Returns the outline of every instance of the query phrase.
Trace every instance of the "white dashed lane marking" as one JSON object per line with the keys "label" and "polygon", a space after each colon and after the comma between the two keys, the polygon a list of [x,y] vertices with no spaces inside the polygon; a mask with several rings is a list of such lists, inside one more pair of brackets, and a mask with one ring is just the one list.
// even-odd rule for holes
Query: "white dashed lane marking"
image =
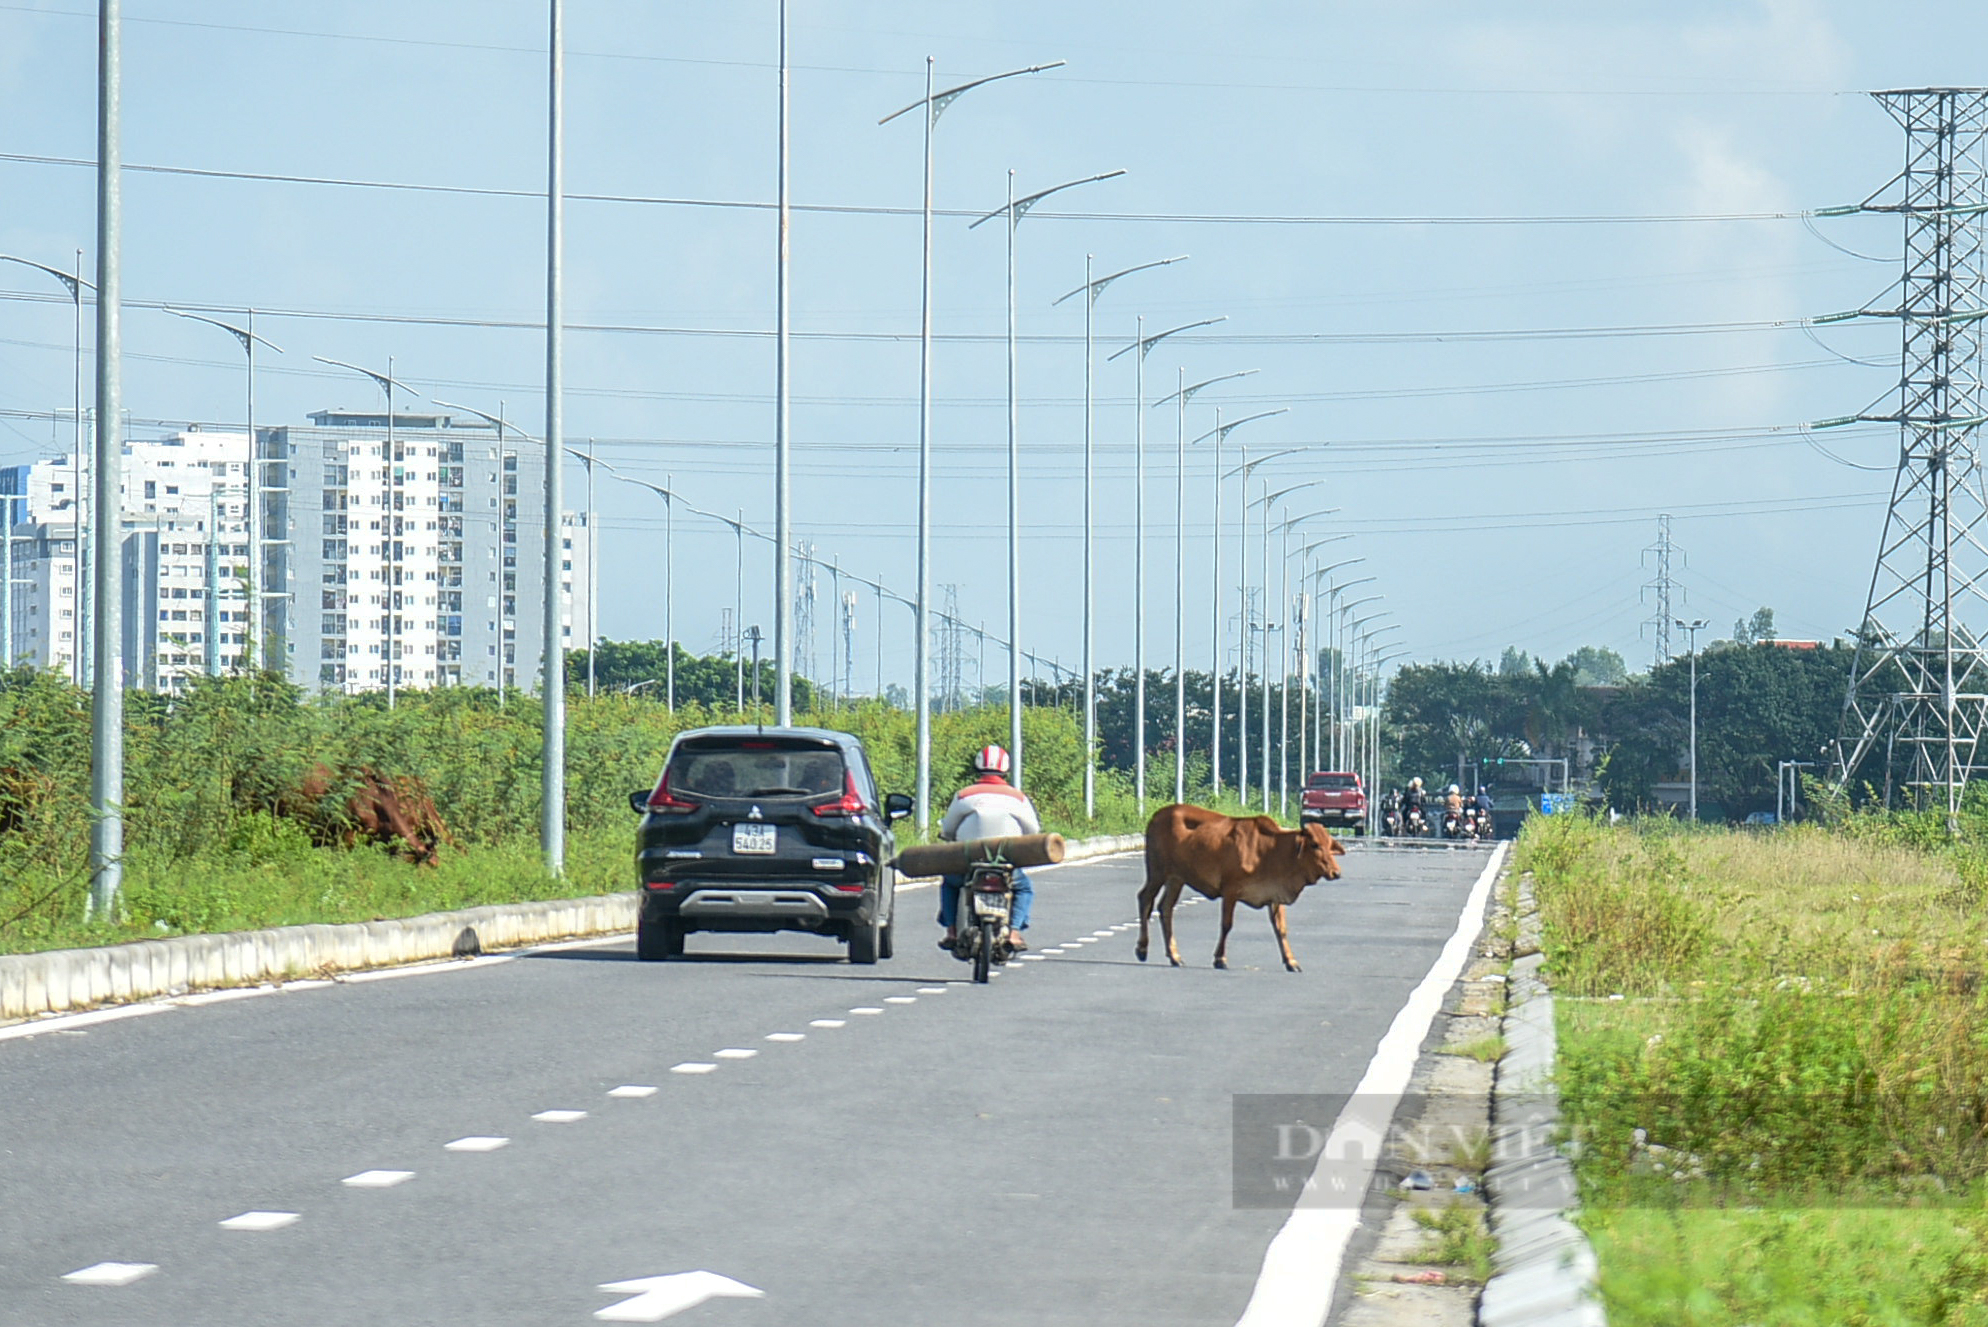
{"label": "white dashed lane marking", "polygon": [[123,1286],[128,1285],[158,1270],[157,1265],[146,1263],[102,1262],[67,1274],[61,1278],[73,1284],[99,1286]]}
{"label": "white dashed lane marking", "polygon": [[549,1123],[573,1123],[587,1117],[588,1111],[573,1109],[550,1109],[533,1114],[531,1118],[535,1121]]}
{"label": "white dashed lane marking", "polygon": [[779,1043],[791,1043],[805,1040],[805,1034],[788,1032],[776,1032],[766,1036],[763,1040]]}
{"label": "white dashed lane marking", "polygon": [[846,1026],[846,1020],[838,1019],[824,1019],[811,1020],[810,1026],[818,1028],[840,1028]]}
{"label": "white dashed lane marking", "polygon": [[259,1232],[277,1230],[296,1223],[301,1217],[295,1212],[258,1211],[246,1212],[217,1223],[224,1229],[240,1231]]}
{"label": "white dashed lane marking", "polygon": [[914,996],[893,996],[885,998],[885,1004],[908,1004],[915,1003],[918,998]]}
{"label": "white dashed lane marking", "polygon": [[723,1060],[741,1060],[753,1058],[759,1053],[757,1049],[747,1048],[723,1048],[714,1053],[715,1058]]}
{"label": "white dashed lane marking", "polygon": [[607,1095],[611,1098],[626,1099],[637,1099],[649,1097],[655,1095],[659,1089],[652,1085],[622,1085],[608,1091]]}
{"label": "white dashed lane marking", "polygon": [[466,1136],[445,1144],[445,1149],[460,1152],[492,1152],[508,1145],[510,1141],[508,1137],[485,1136]]}
{"label": "white dashed lane marking", "polygon": [[713,1072],[717,1067],[716,1063],[704,1062],[684,1062],[671,1067],[670,1073],[692,1075],[707,1074]]}
{"label": "white dashed lane marking", "polygon": [[397,1186],[413,1178],[416,1172],[401,1170],[369,1170],[344,1178],[341,1182],[347,1186],[361,1188],[384,1188]]}
{"label": "white dashed lane marking", "polygon": [[926,986],[917,988],[918,994],[945,994],[948,988],[943,986]]}
{"label": "white dashed lane marking", "polygon": [[857,1007],[849,1010],[849,1014],[862,1016],[879,1015],[885,1011],[878,1007]]}

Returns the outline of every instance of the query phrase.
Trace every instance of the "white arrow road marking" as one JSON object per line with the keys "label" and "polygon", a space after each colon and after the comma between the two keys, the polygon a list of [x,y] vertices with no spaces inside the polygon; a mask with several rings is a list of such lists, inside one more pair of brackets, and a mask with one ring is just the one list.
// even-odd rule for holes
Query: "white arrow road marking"
{"label": "white arrow road marking", "polygon": [[758,1298],[764,1296],[764,1291],[710,1271],[698,1270],[674,1274],[648,1277],[603,1284],[598,1288],[604,1292],[633,1295],[633,1299],[596,1311],[594,1316],[600,1320],[630,1322],[656,1322],[716,1297]]}
{"label": "white arrow road marking", "polygon": [[64,1275],[61,1279],[77,1285],[116,1286],[128,1285],[158,1270],[157,1265],[144,1263],[102,1262]]}
{"label": "white arrow road marking", "polygon": [[466,1136],[445,1144],[446,1150],[461,1152],[492,1152],[507,1146],[510,1140],[506,1137],[482,1136]]}
{"label": "white arrow road marking", "polygon": [[671,1067],[670,1073],[691,1075],[702,1074],[707,1074],[715,1071],[717,1064],[708,1062],[684,1062]]}
{"label": "white arrow road marking", "polygon": [[840,1028],[846,1026],[846,1020],[838,1019],[816,1019],[810,1021],[810,1026],[820,1028]]}
{"label": "white arrow road marking", "polygon": [[341,1182],[348,1186],[362,1188],[383,1188],[396,1186],[414,1177],[415,1172],[402,1170],[369,1170],[344,1178]]}
{"label": "white arrow road marking", "polygon": [[621,1085],[608,1091],[607,1095],[611,1098],[630,1099],[646,1098],[655,1095],[659,1089],[652,1085]]}
{"label": "white arrow road marking", "polygon": [[530,1117],[535,1121],[550,1123],[572,1123],[587,1117],[588,1111],[573,1109],[550,1109],[536,1113]]}
{"label": "white arrow road marking", "polygon": [[218,1224],[224,1229],[256,1232],[276,1230],[293,1224],[301,1218],[298,1213],[255,1210],[223,1220]]}

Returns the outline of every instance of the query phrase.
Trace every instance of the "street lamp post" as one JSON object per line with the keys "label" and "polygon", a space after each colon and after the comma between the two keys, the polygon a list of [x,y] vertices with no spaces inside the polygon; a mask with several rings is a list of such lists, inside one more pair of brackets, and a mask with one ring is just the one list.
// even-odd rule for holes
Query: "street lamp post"
{"label": "street lamp post", "polygon": [[[1175,557],[1175,710],[1174,733],[1175,757],[1175,802],[1185,801],[1185,711],[1184,624],[1185,619],[1184,554],[1185,526],[1185,464],[1186,454],[1185,417],[1187,404],[1199,391],[1219,383],[1250,376],[1258,370],[1239,371],[1210,378],[1190,386],[1185,383],[1185,370],[1180,368],[1177,391],[1153,403],[1154,409],[1170,400],[1176,404],[1177,423]],[[1211,762],[1211,786],[1218,786],[1219,764]],[[1219,712],[1219,681],[1210,673],[1214,688],[1214,705]],[[1215,599],[1219,616],[1219,560],[1215,573]],[[1217,516],[1219,521],[1219,483],[1217,487]],[[1219,523],[1215,536],[1219,548]]]}
{"label": "street lamp post", "polygon": [[[13,255],[0,254],[0,259],[38,270],[61,282],[71,296],[74,315],[73,400],[73,462],[75,557],[72,563],[76,623],[72,636],[72,675],[78,687],[87,685],[90,619],[88,496],[86,485],[85,431],[82,402],[82,292],[86,287],[94,293],[98,287],[82,277],[82,251],[78,249],[74,273]],[[11,608],[12,580],[11,546],[13,524],[10,518],[6,530],[8,570],[7,595]],[[13,667],[11,610],[8,614],[8,667]]]}
{"label": "street lamp post", "polygon": [[1097,299],[1110,284],[1127,275],[1184,261],[1187,255],[1136,265],[1093,280],[1091,275],[1093,256],[1086,254],[1085,284],[1052,302],[1053,307],[1080,293],[1085,296],[1084,492],[1083,679],[1082,693],[1085,756],[1084,777],[1085,812],[1087,820],[1095,816],[1096,744],[1096,714],[1094,641],[1095,580],[1094,427],[1094,310]]}
{"label": "street lamp post", "polygon": [[1157,342],[1180,333],[1226,320],[1222,317],[1200,320],[1148,336],[1143,333],[1143,315],[1136,320],[1135,341],[1108,357],[1108,362],[1135,350],[1135,503],[1134,607],[1135,629],[1134,654],[1134,731],[1135,799],[1139,813],[1143,816],[1146,806],[1145,686],[1145,571],[1144,544],[1146,524],[1144,520],[1145,481],[1143,365],[1152,348]]}
{"label": "street lamp post", "polygon": [[933,132],[946,107],[966,92],[992,82],[1060,67],[1063,61],[1025,67],[971,81],[939,93],[934,90],[935,61],[929,56],[926,63],[926,96],[879,120],[880,125],[923,107],[922,266],[920,332],[920,403],[916,620],[914,654],[914,697],[916,733],[916,822],[920,830],[929,827],[931,791],[931,725],[930,720],[929,611],[931,587],[931,384],[932,338]]}
{"label": "street lamp post", "polygon": [[1023,786],[1023,751],[1021,674],[1019,552],[1019,420],[1017,330],[1017,233],[1019,222],[1029,209],[1054,194],[1085,184],[1112,179],[1127,173],[1120,169],[1053,186],[1018,199],[1014,193],[1014,170],[1007,171],[1007,203],[969,224],[970,230],[998,216],[1006,219],[1007,368],[1008,568],[1009,667],[1008,672],[1011,778],[1015,787]]}
{"label": "street lamp post", "polygon": [[[1339,596],[1347,589],[1375,581],[1376,577],[1366,577],[1343,585],[1328,584],[1325,591],[1331,598],[1332,606],[1325,618],[1325,632],[1333,657],[1329,688],[1324,687],[1325,678],[1322,670],[1321,711],[1329,700],[1332,717],[1330,756],[1334,769],[1341,769],[1340,701],[1342,696],[1343,644],[1340,630],[1342,618]],[[1342,568],[1364,562],[1366,558],[1360,557],[1332,564],[1311,573],[1315,582]],[[1322,739],[1318,745],[1321,753],[1327,749]]]}
{"label": "street lamp post", "polygon": [[1280,558],[1280,606],[1291,626],[1282,635],[1279,756],[1279,814],[1288,814],[1290,710],[1289,702],[1294,676],[1299,693],[1300,776],[1304,771],[1304,702],[1307,673],[1304,654],[1308,647],[1305,631],[1308,601],[1301,576],[1298,595],[1293,598],[1290,587],[1290,536],[1295,527],[1318,517],[1338,514],[1342,509],[1335,507],[1288,518],[1279,525],[1284,540]]}
{"label": "street lamp post", "polygon": [[774,641],[776,726],[785,727],[792,724],[791,672],[793,665],[793,571],[791,559],[790,424],[790,241],[788,0],[778,0],[778,194],[776,308],[776,431]]}
{"label": "street lamp post", "polygon": [[[1318,583],[1327,570],[1309,569],[1300,573],[1300,594],[1310,594],[1313,611],[1308,618],[1317,622],[1316,639],[1308,636],[1304,675],[1308,675],[1313,663],[1317,663],[1316,679],[1309,685],[1309,703],[1305,693],[1301,691],[1301,720],[1308,702],[1311,716],[1310,752],[1312,761],[1323,763],[1326,758],[1323,729],[1326,669],[1322,658],[1314,659],[1323,653],[1330,630],[1330,619],[1318,600]],[[1316,549],[1353,537],[1347,533],[1314,541],[1299,550],[1298,557],[1301,564],[1307,564]],[[1305,747],[1301,730],[1301,753]],[[1306,763],[1301,754],[1301,766]]]}
{"label": "street lamp post", "polygon": [[[437,405],[475,415],[493,426],[496,431],[496,498],[497,504],[496,533],[501,561],[507,533],[505,511],[505,433],[507,428],[517,432],[528,441],[536,441],[508,422],[504,414],[504,403],[500,401],[499,411],[494,414],[475,408],[430,398]],[[505,587],[500,584],[498,620],[498,662],[496,675],[499,706],[505,699],[507,665],[515,671],[514,640],[506,641],[504,623],[507,616],[503,609]],[[510,685],[515,686],[514,676]]]}
{"label": "street lamp post", "polygon": [[[282,354],[282,348],[253,331],[253,309],[245,311],[244,325],[238,326],[210,317],[169,308],[165,311],[231,333],[246,354],[246,400],[248,445],[246,499],[246,539],[249,557],[246,590],[249,631],[245,640],[263,667],[271,666],[268,656],[269,636],[261,587],[263,583],[259,459],[255,428],[255,347],[259,344]],[[210,637],[210,654],[214,644]]]}
{"label": "street lamp post", "polygon": [[1688,622],[1674,618],[1674,625],[1688,633],[1690,641],[1690,671],[1689,694],[1690,698],[1689,817],[1694,824],[1698,819],[1697,722],[1696,687],[1697,632],[1709,624],[1704,619]]}
{"label": "street lamp post", "polygon": [[[1213,467],[1214,482],[1211,487],[1213,524],[1212,542],[1211,649],[1211,786],[1214,793],[1219,794],[1221,787],[1221,751],[1222,695],[1220,676],[1225,659],[1222,572],[1222,480],[1222,447],[1229,433],[1253,421],[1286,413],[1284,408],[1262,412],[1225,424],[1217,406],[1215,428],[1193,440],[1195,444],[1212,436],[1215,440]],[[1239,677],[1239,688],[1247,681]]]}
{"label": "street lamp post", "polygon": [[1261,465],[1287,456],[1299,454],[1301,448],[1287,448],[1250,461],[1246,443],[1241,449],[1241,464],[1232,473],[1239,475],[1238,565],[1239,571],[1239,719],[1238,793],[1240,801],[1247,806],[1250,789],[1248,765],[1248,664],[1250,656],[1250,634],[1252,627],[1249,595],[1247,545],[1247,515],[1250,504],[1247,498],[1247,484],[1250,473]]}
{"label": "street lamp post", "polygon": [[669,711],[674,712],[675,671],[674,664],[675,642],[673,626],[673,518],[678,495],[673,491],[673,477],[666,477],[666,485],[659,485],[627,476],[617,476],[627,482],[648,490],[665,501],[665,543],[664,616],[666,656],[666,704]]}
{"label": "street lamp post", "polygon": [[[1324,480],[1310,480],[1288,486],[1273,493],[1267,491],[1258,501],[1263,505],[1262,553],[1263,592],[1265,601],[1264,650],[1264,667],[1260,679],[1261,712],[1261,790],[1264,809],[1269,810],[1271,799],[1271,768],[1270,704],[1271,700],[1269,633],[1273,630],[1284,631],[1284,623],[1273,624],[1270,615],[1270,506],[1289,494],[1322,484]],[[1284,636],[1281,648],[1288,650],[1288,636]],[[1279,616],[1285,611],[1280,594]]]}
{"label": "street lamp post", "polygon": [[[99,0],[99,36],[97,216],[97,411],[95,493],[94,610],[100,617],[92,643],[96,667],[91,702],[91,763],[90,916],[113,922],[122,878],[124,839],[124,715],[121,641],[116,637],[122,620],[122,517],[121,250],[122,246],[121,63],[121,0]],[[79,529],[78,556],[83,555]]]}
{"label": "street lamp post", "polygon": [[550,0],[548,95],[547,278],[545,424],[543,650],[543,716],[541,842],[547,869],[554,877],[563,874],[566,796],[565,771],[565,688],[561,590],[563,478],[564,205],[563,102],[564,68],[563,20],[564,0]]}

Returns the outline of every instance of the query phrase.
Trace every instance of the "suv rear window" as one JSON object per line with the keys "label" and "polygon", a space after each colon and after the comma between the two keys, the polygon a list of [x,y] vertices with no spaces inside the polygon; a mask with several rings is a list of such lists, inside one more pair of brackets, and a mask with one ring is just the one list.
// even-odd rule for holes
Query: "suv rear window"
{"label": "suv rear window", "polygon": [[782,796],[809,797],[843,792],[845,775],[842,755],[838,749],[749,741],[735,745],[682,747],[671,758],[666,776],[671,792],[716,798],[777,797]]}
{"label": "suv rear window", "polygon": [[1338,790],[1356,790],[1359,785],[1357,776],[1352,774],[1318,773],[1310,776],[1307,787],[1313,789]]}

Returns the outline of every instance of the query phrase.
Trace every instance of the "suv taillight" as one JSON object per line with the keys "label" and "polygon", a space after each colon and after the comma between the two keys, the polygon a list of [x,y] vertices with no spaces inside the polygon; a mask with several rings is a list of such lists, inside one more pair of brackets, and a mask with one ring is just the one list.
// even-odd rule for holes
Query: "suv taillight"
{"label": "suv taillight", "polygon": [[668,814],[686,814],[700,809],[698,804],[675,796],[668,790],[668,777],[666,771],[655,791],[651,793],[647,803],[649,809],[653,812]]}
{"label": "suv taillight", "polygon": [[845,790],[842,796],[835,801],[812,807],[812,812],[819,817],[855,816],[867,812],[870,808],[858,791],[853,778],[853,772],[845,770]]}

